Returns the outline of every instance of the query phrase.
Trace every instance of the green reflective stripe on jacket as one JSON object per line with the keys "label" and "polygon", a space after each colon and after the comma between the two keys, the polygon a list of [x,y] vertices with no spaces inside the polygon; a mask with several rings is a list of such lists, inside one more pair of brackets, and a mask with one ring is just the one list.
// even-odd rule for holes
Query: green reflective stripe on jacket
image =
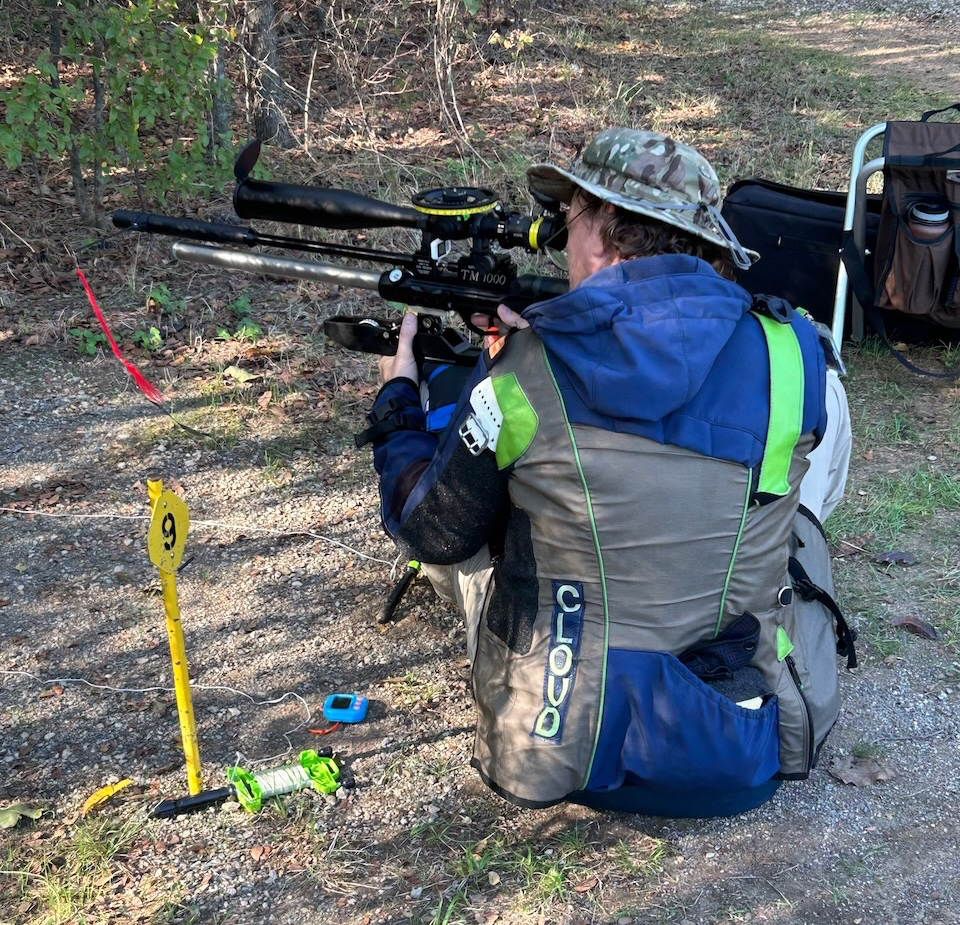
{"label": "green reflective stripe on jacket", "polygon": [[785,629],[778,625],[776,634],[777,658],[779,661],[783,661],[794,651],[794,645]]}
{"label": "green reflective stripe on jacket", "polygon": [[492,384],[497,403],[503,416],[503,422],[498,438],[495,452],[498,468],[502,470],[520,458],[528,449],[536,434],[539,422],[537,415],[522,389],[515,374],[511,373],[492,378]]}
{"label": "green reflective stripe on jacket", "polygon": [[758,488],[760,494],[784,495],[789,492],[788,474],[793,453],[802,432],[802,424],[804,393],[804,374],[803,359],[799,343],[791,325],[782,323],[770,317],[755,313],[763,331],[768,345],[770,382],[770,409],[767,435]]}

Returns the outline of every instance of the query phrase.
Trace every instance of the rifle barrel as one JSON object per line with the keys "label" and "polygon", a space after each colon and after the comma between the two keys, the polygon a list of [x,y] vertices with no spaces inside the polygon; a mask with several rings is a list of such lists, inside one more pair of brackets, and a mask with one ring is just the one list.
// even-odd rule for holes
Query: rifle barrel
{"label": "rifle barrel", "polygon": [[177,242],[172,245],[173,257],[182,261],[235,270],[285,278],[301,279],[330,284],[373,290],[378,290],[382,273],[378,271],[337,265],[316,261],[304,261],[230,249],[209,245],[197,245]]}

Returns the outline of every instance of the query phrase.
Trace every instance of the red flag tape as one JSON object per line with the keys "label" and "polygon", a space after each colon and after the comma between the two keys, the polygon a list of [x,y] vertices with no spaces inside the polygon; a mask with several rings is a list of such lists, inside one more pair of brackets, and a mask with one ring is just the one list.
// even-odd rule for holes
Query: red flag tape
{"label": "red flag tape", "polygon": [[80,279],[94,313],[116,357],[125,367],[140,389],[150,401],[160,406],[164,405],[164,399],[160,391],[146,379],[133,363],[124,358],[112,335],[105,318],[98,304],[90,286],[82,270],[76,268],[76,274]]}

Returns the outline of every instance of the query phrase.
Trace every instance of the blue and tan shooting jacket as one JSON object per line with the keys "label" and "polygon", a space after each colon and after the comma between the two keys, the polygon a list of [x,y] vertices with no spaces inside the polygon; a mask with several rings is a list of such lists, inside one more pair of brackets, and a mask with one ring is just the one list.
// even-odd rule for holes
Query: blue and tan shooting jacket
{"label": "blue and tan shooting jacket", "polygon": [[[479,640],[471,677],[479,715],[473,764],[496,791],[523,806],[546,806],[578,791],[612,791],[627,783],[675,792],[753,787],[778,776],[804,777],[836,713],[836,690],[804,697],[804,688],[819,688],[813,653],[804,649],[785,587],[804,459],[824,427],[825,362],[813,327],[794,312],[784,324],[751,313],[751,296],[694,256],[668,255],[623,262],[594,274],[575,290],[524,311],[531,328],[513,332],[479,362],[447,429],[440,436],[416,429],[395,429],[374,448],[385,527],[417,560],[452,565],[489,546],[495,565],[479,619]],[[739,706],[691,672],[676,656],[719,635],[745,612],[755,615],[762,629],[754,661],[771,688],[758,710]],[[407,428],[422,420],[419,391],[409,379],[386,383],[374,407],[405,406]],[[815,635],[835,643],[826,621]],[[785,336],[785,352],[767,345]]]}

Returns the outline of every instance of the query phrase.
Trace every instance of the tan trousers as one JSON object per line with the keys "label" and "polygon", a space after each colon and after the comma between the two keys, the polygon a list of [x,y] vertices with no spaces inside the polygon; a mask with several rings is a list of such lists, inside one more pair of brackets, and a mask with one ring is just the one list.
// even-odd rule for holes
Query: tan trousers
{"label": "tan trousers", "polygon": [[480,617],[489,588],[493,571],[489,550],[486,545],[469,559],[450,566],[441,566],[424,563],[421,568],[430,581],[439,597],[448,603],[455,604],[465,619],[466,631],[467,655],[472,665],[476,652]]}
{"label": "tan trousers", "polygon": [[838,374],[832,369],[827,373],[826,386],[827,427],[821,443],[807,455],[810,466],[801,483],[800,490],[800,502],[812,512],[822,524],[842,499],[847,478],[851,447],[851,425],[846,394]]}

